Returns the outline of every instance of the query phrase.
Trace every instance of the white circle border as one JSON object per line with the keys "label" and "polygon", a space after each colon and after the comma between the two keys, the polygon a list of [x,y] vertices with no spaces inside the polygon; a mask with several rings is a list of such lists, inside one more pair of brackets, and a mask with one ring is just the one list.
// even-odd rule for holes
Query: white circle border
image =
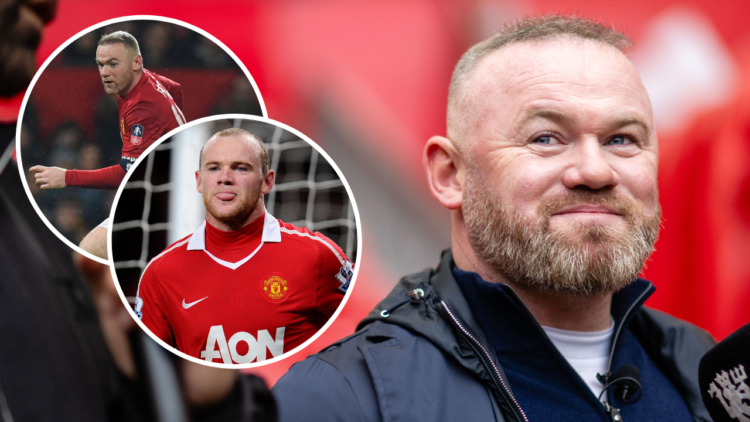
{"label": "white circle border", "polygon": [[[40,67],[26,90],[18,117],[16,131],[16,150],[17,164],[23,187],[32,206],[38,215],[51,232],[69,247],[78,253],[101,264],[108,265],[112,262],[98,257],[84,250],[61,234],[52,224],[39,207],[30,191],[24,170],[21,151],[21,137],[23,117],[31,94],[36,83],[48,66],[59,54],[64,49],[84,35],[99,28],[117,23],[140,20],[157,21],[169,23],[187,28],[200,34],[212,41],[226,52],[234,61],[248,79],[253,87],[264,117],[268,116],[264,101],[255,81],[242,61],[222,42],[206,31],[191,24],[172,18],[153,15],[131,15],[107,20],[88,27],[72,36],[51,53]],[[114,201],[112,208],[114,210]]]}
{"label": "white circle border", "polygon": [[[109,267],[117,290],[123,304],[128,310],[131,316],[145,333],[167,350],[180,357],[202,365],[227,369],[242,369],[255,368],[281,361],[297,353],[311,344],[329,328],[343,310],[352,293],[361,266],[362,248],[362,231],[360,215],[353,193],[348,182],[337,165],[331,158],[317,143],[301,132],[285,124],[265,117],[241,114],[224,114],[200,118],[172,130],[148,147],[135,162],[116,192],[110,215],[110,223],[107,233],[108,259],[112,263]],[[190,356],[166,343],[153,334],[135,314],[123,292],[116,274],[112,250],[112,229],[114,225],[114,217],[121,195],[135,168],[142,163],[151,152],[167,139],[184,130],[200,124],[217,120],[228,120],[230,119],[239,119],[256,121],[279,127],[292,133],[304,140],[314,148],[323,156],[332,167],[342,182],[350,199],[354,214],[357,231],[357,254],[351,282],[349,287],[337,309],[331,317],[314,335],[297,347],[279,356],[259,362],[240,364],[228,364],[209,362]]]}

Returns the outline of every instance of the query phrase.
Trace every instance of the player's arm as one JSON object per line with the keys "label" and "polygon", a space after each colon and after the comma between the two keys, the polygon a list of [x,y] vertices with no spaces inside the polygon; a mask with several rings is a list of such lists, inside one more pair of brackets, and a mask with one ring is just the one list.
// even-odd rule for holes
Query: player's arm
{"label": "player's arm", "polygon": [[58,189],[68,187],[78,187],[96,189],[117,189],[127,173],[118,165],[112,166],[96,170],[70,170],[57,167],[49,167],[38,165],[30,168],[30,171],[34,173],[35,181],[36,185],[43,189]]}
{"label": "player's arm", "polygon": [[341,248],[334,242],[317,231],[314,235],[322,240],[322,242],[317,242],[319,250],[319,270],[317,284],[317,310],[327,318],[331,317],[338,307],[344,295],[349,287],[353,272],[353,267]]}
{"label": "player's arm", "polygon": [[64,182],[66,186],[74,186],[93,189],[117,189],[124,178],[126,174],[121,165],[115,165],[96,170],[67,170],[64,174]]}
{"label": "player's arm", "polygon": [[169,345],[175,346],[171,330],[167,321],[167,318],[163,310],[163,303],[158,284],[158,278],[153,261],[146,268],[140,280],[136,298],[135,312],[136,316],[140,319],[153,334]]}

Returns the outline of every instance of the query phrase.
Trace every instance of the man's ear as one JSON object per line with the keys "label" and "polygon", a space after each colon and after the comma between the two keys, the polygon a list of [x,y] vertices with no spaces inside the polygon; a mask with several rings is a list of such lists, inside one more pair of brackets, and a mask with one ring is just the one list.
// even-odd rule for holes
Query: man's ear
{"label": "man's ear", "polygon": [[269,193],[272,189],[274,185],[275,181],[275,173],[273,170],[269,170],[266,175],[262,182],[261,189],[261,191],[264,195]]}
{"label": "man's ear", "polygon": [[202,193],[202,188],[200,176],[200,172],[197,170],[196,169],[195,174],[197,187],[197,191],[200,193]]}
{"label": "man's ear", "polygon": [[446,209],[453,210],[460,208],[462,201],[462,189],[465,178],[465,168],[462,157],[451,141],[447,137],[435,136],[428,141],[423,151],[423,164],[432,194]]}
{"label": "man's ear", "polygon": [[136,55],[134,59],[134,71],[138,71],[142,69],[143,67],[143,60],[141,55],[139,54],[140,55]]}

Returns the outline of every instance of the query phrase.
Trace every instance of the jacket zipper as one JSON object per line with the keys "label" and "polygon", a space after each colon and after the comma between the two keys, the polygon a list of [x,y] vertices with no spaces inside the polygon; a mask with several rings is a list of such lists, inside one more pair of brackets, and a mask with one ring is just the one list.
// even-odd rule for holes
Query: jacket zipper
{"label": "jacket zipper", "polygon": [[501,376],[496,364],[489,353],[481,344],[457,319],[444,301],[441,301],[440,304],[446,312],[453,323],[464,335],[467,338],[481,351],[485,358],[485,359],[491,366],[496,382],[511,400],[513,405],[525,422],[529,422],[527,417]]}
{"label": "jacket zipper", "polygon": [[[619,339],[619,336],[625,324],[621,323],[616,331],[610,352],[607,372],[603,375],[605,387],[612,375],[612,366],[614,353]],[[608,403],[608,401],[604,401],[603,403],[605,410],[609,415],[613,422],[622,422],[623,419],[620,413],[620,409],[615,408]],[[644,296],[651,291],[652,284],[640,294],[636,301],[634,301],[623,316],[622,321],[626,321],[636,305],[640,303]]]}
{"label": "jacket zipper", "polygon": [[[619,339],[619,336],[624,326],[625,325],[621,323],[617,330],[616,330],[610,353],[606,377],[607,377],[606,381],[608,382],[611,375],[614,352]],[[631,305],[622,318],[622,322],[626,321],[633,310],[641,301],[646,294],[651,291],[653,284],[650,284]]]}
{"label": "jacket zipper", "polygon": [[[604,380],[603,384],[607,384],[612,375],[611,368],[614,352],[622,329],[625,324],[620,324],[615,333],[614,340],[611,347],[607,371],[604,376]],[[622,422],[623,420],[619,409],[613,408],[607,401],[603,402],[605,410],[612,420],[614,422]],[[535,323],[539,330],[544,333],[543,329],[512,289],[506,289],[510,296],[515,299],[518,304]],[[626,320],[637,304],[641,302],[644,296],[651,290],[652,284],[640,294],[636,301],[634,301],[624,315],[622,321]]]}
{"label": "jacket zipper", "polygon": [[[543,328],[536,319],[530,312],[523,303],[512,288],[508,288],[506,291],[517,303],[521,309],[525,311],[527,315],[535,324],[540,331],[545,337],[547,336]],[[612,420],[614,422],[623,422],[620,410],[609,405],[606,401],[602,403],[605,408],[605,410]],[[605,375],[605,380],[608,380],[611,376],[611,364],[615,345],[620,332],[618,328],[612,348],[607,372]],[[636,304],[633,304],[625,314],[623,321],[632,310]],[[638,299],[635,303],[637,304],[650,289],[647,289]]]}

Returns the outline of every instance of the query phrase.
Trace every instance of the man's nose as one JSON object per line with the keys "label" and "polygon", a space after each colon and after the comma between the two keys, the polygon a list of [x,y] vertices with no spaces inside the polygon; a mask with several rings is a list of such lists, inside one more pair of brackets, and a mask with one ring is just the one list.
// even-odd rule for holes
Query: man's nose
{"label": "man's nose", "polygon": [[231,169],[227,167],[223,167],[219,173],[218,182],[221,184],[229,185],[233,184],[233,175]]}
{"label": "man's nose", "polygon": [[570,164],[566,169],[563,175],[563,183],[567,188],[572,189],[580,186],[584,186],[595,190],[608,187],[611,188],[615,186],[619,183],[619,176],[613,168],[608,160],[612,158],[598,139],[592,137],[583,139],[575,143],[570,153]]}

